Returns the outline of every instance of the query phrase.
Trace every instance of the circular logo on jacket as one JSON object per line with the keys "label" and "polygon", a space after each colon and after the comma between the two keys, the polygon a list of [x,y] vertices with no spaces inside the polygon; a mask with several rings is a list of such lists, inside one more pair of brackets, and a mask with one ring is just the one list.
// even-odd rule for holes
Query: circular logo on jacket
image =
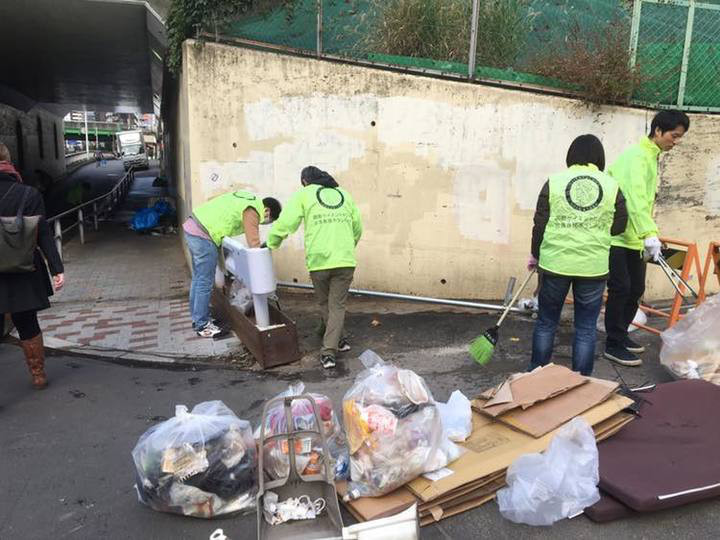
{"label": "circular logo on jacket", "polygon": [[320,205],[328,209],[337,209],[343,206],[344,202],[344,197],[341,191],[336,188],[326,187],[322,187],[316,191],[316,197]]}
{"label": "circular logo on jacket", "polygon": [[597,179],[590,176],[579,176],[572,179],[568,184],[565,191],[566,200],[573,209],[583,212],[589,211],[599,206],[603,198],[603,190],[601,184]]}

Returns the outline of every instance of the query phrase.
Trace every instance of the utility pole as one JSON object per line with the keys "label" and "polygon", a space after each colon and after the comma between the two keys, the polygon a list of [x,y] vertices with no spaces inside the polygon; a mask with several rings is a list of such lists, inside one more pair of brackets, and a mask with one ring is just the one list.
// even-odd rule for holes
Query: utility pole
{"label": "utility pole", "polygon": [[84,123],[85,137],[85,141],[86,157],[89,158],[89,138],[88,127],[87,110],[88,109],[84,108]]}

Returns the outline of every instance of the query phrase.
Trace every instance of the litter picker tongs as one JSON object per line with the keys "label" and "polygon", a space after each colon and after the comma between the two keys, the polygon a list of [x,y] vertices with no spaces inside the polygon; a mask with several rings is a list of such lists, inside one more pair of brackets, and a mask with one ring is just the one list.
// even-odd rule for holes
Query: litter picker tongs
{"label": "litter picker tongs", "polygon": [[671,282],[677,293],[685,298],[685,294],[681,288],[680,284],[689,290],[692,295],[697,299],[698,295],[696,292],[687,282],[667,261],[662,255],[659,255],[657,260],[658,264]]}

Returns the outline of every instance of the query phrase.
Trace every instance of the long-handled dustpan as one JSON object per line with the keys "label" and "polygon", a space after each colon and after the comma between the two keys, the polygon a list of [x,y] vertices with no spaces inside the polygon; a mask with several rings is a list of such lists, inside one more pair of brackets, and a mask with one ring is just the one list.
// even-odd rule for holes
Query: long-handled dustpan
{"label": "long-handled dustpan", "polygon": [[[308,394],[298,396],[280,397],[269,400],[263,410],[259,447],[259,489],[257,497],[258,540],[341,540],[343,527],[334,480],[334,473],[331,468],[327,443],[315,400]],[[306,496],[312,501],[323,498],[325,507],[315,519],[293,521],[272,525],[266,521],[263,513],[265,493],[270,490],[278,495],[278,501]],[[279,444],[287,444],[289,463],[288,477],[265,482],[264,455],[265,447],[268,442]],[[304,441],[320,440],[322,449],[322,472],[317,474],[302,475],[297,472],[296,447],[302,448]],[[312,405],[315,429],[300,430],[295,428],[291,403],[296,400],[306,400]],[[286,422],[286,432],[265,436],[268,412],[279,404],[283,404]]]}

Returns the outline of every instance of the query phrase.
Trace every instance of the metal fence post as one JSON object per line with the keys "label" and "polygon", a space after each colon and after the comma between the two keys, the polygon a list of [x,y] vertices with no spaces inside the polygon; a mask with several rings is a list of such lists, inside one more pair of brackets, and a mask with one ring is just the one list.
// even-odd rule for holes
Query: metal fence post
{"label": "metal fence post", "polygon": [[317,17],[316,40],[316,53],[318,57],[322,56],[323,50],[323,4],[322,0],[317,0]]}
{"label": "metal fence post", "polygon": [[84,226],[83,211],[81,207],[79,210],[78,208],[78,225],[81,244],[85,244]]}
{"label": "metal fence post", "polygon": [[62,260],[62,227],[59,219],[54,220],[54,236],[57,250]]}
{"label": "metal fence post", "polygon": [[689,0],[688,13],[686,28],[685,39],[682,61],[680,78],[678,90],[678,97],[677,104],[679,108],[684,106],[685,91],[687,79],[688,66],[694,25],[694,19],[696,3],[695,0]]}
{"label": "metal fence post", "polygon": [[630,57],[630,67],[634,68],[636,64],[638,40],[639,40],[639,33],[640,27],[642,6],[643,0],[634,0],[632,18],[629,49]]}
{"label": "metal fence post", "polygon": [[94,230],[98,232],[98,215],[97,202],[93,203],[93,212]]}
{"label": "metal fence post", "polygon": [[476,64],[477,45],[478,35],[479,11],[479,4],[480,0],[473,0],[470,46],[468,65],[468,78],[473,79],[475,74]]}

